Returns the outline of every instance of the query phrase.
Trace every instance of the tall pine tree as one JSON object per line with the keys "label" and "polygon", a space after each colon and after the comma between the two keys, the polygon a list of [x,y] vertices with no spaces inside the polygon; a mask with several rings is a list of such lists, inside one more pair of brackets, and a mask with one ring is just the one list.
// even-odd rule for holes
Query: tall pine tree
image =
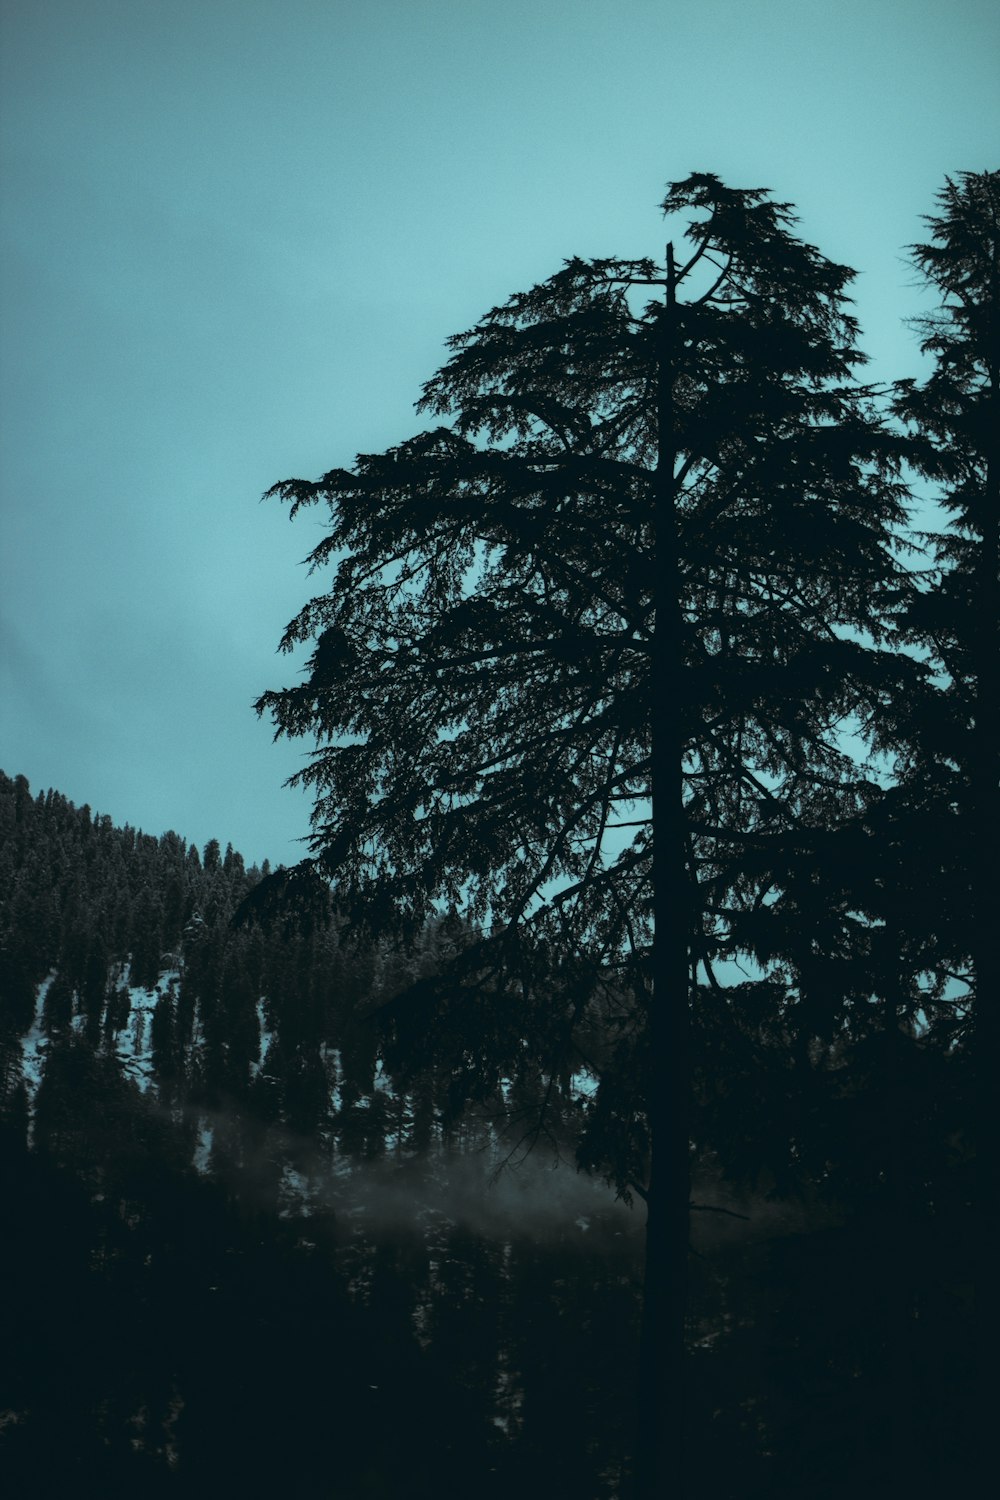
{"label": "tall pine tree", "polygon": [[[947,529],[932,538],[938,569],[935,585],[922,594],[910,617],[914,636],[929,652],[942,684],[935,713],[914,726],[914,768],[907,787],[914,801],[922,793],[924,823],[940,832],[935,846],[923,837],[918,845],[934,910],[929,923],[939,936],[934,965],[939,987],[931,1014],[950,1042],[970,1053],[976,1082],[977,1195],[979,1219],[976,1316],[985,1359],[991,1357],[998,1324],[994,1251],[998,1232],[994,1165],[985,1148],[997,1132],[996,1073],[998,1042],[996,963],[992,935],[997,848],[1000,837],[1000,745],[996,730],[996,706],[1000,685],[1000,171],[990,171],[949,177],[938,197],[938,212],[927,219],[931,238],[912,247],[913,260],[940,304],[919,322],[923,350],[934,362],[926,380],[901,383],[896,409],[912,428],[911,460],[948,516]],[[987,1406],[980,1413],[982,1433],[993,1418]]]}
{"label": "tall pine tree", "polygon": [[[315,641],[304,684],[262,696],[281,733],[314,736],[318,745],[300,777],[316,794],[311,865],[360,921],[415,932],[442,906],[461,906],[485,935],[459,956],[466,989],[448,1013],[481,1073],[515,1070],[528,1042],[555,1070],[602,1013],[608,1018],[592,1118],[606,1123],[605,1163],[621,1187],[647,1200],[647,1276],[641,1360],[637,1494],[684,1492],[684,1306],[691,1128],[688,1023],[691,992],[699,973],[721,1011],[730,1003],[714,969],[720,959],[751,951],[767,966],[782,952],[768,924],[772,900],[838,821],[856,816],[877,793],[844,737],[848,720],[871,726],[909,668],[885,643],[902,586],[895,534],[905,518],[894,441],[853,373],[861,360],[845,291],[853,274],[794,237],[792,212],[763,190],[732,190],[702,173],[669,188],[667,214],[694,210],[685,255],[650,260],[577,260],[451,340],[452,358],[425,388],[421,408],[449,423],[321,478],[274,487],[293,509],[326,501],[331,525],[310,561],[336,564],[336,581],[288,626],[284,647]],[[507,983],[482,978],[492,961]]]}

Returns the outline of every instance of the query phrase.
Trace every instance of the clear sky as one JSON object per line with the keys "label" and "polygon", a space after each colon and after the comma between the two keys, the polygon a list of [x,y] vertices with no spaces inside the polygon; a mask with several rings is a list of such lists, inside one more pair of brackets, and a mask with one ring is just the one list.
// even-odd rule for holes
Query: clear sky
{"label": "clear sky", "polygon": [[947,173],[997,167],[1000,141],[1000,5],[988,0],[0,0],[0,501],[2,508],[0,767],[150,832],[232,842],[249,860],[295,861],[309,816],[306,799],[281,788],[307,747],[277,745],[250,706],[261,690],[293,681],[294,665],[274,653],[284,625],[316,587],[298,563],[319,537],[318,511],[291,525],[281,506],[256,503],[265,487],[292,474],[311,477],[418,430],[411,402],[444,357],[444,339],[573,256],[661,254],[660,203],[666,182],[706,169],[736,187],[766,185],[799,208],[802,236],[863,273],[855,292],[876,377],[914,372],[914,340],[901,321],[926,307],[904,256]]}

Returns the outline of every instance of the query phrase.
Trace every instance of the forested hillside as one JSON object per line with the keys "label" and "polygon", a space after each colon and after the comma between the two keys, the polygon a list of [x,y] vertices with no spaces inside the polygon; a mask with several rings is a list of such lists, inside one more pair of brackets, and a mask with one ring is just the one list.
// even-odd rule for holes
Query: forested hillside
{"label": "forested hillside", "polygon": [[[171,832],[156,839],[5,776],[0,782],[3,997],[2,1013],[4,1285],[10,1288],[0,1400],[3,1469],[26,1493],[68,1487],[103,1493],[196,1495],[269,1483],[298,1495],[434,1495],[474,1484],[487,1495],[575,1470],[582,1488],[611,1493],[625,1456],[630,1382],[610,1404],[598,1372],[608,1358],[627,1371],[634,1334],[637,1264],[632,1217],[602,1186],[557,1165],[550,1089],[546,1148],[493,1185],[490,1174],[511,1152],[520,1161],[545,1083],[454,1117],[444,1080],[428,1075],[396,1087],[376,1059],[379,1034],[370,1014],[412,977],[433,971],[439,949],[463,941],[458,925],[443,921],[406,954],[342,946],[332,913],[293,931],[281,922],[234,929],[232,915],[262,874],[213,841],[201,852]],[[586,1416],[587,1436],[570,1461],[552,1432]],[[579,1108],[567,1079],[561,1107]]]}
{"label": "forested hillside", "polygon": [[[433,974],[472,937],[456,920],[438,922],[406,951],[348,942],[334,910],[233,926],[233,915],[263,874],[214,842],[201,852],[171,832],[156,839],[5,776],[0,782],[5,1336],[0,1453],[15,1491],[195,1496],[224,1490],[342,1498],[484,1494],[623,1496],[631,1461],[642,1247],[639,1219],[601,1180],[574,1171],[574,1149],[613,1127],[583,1059],[560,1075],[527,1069],[459,1110],[461,1062],[404,1068],[384,1017],[399,990]],[[825,1055],[796,1056],[780,1024],[740,1010],[734,990],[725,1075],[702,1078],[690,1315],[694,1436],[704,1446],[706,1496],[885,1493],[903,1461],[911,1473],[959,1473],[963,1461],[969,1326],[965,1066],[960,1051],[901,1031],[889,1110],[879,1027]],[[891,1148],[893,1205],[908,1227],[901,1243],[883,1191]]]}

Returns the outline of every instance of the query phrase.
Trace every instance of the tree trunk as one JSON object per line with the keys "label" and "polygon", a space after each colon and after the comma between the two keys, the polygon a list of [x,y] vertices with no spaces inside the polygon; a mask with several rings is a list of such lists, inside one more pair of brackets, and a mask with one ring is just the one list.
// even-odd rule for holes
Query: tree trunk
{"label": "tree trunk", "polygon": [[654,477],[656,557],[656,599],[652,709],[653,895],[654,929],[650,1015],[649,1119],[651,1142],[651,1166],[648,1186],[644,1296],[639,1365],[638,1432],[635,1493],[638,1500],[683,1500],[686,1493],[685,1414],[685,1317],[689,1221],[689,971],[687,878],[685,853],[679,676],[682,668],[682,627],[674,474],[673,346],[676,312],[674,247],[667,246],[667,299],[662,313],[658,379],[658,462]]}
{"label": "tree trunk", "polygon": [[[1000,1047],[995,941],[995,872],[1000,826],[1000,742],[996,730],[997,695],[1000,691],[1000,434],[1000,371],[991,362],[986,426],[987,446],[978,589],[980,627],[976,640],[974,721],[971,765],[973,966],[975,975],[974,1062],[976,1077],[976,1162],[977,1232],[975,1277],[976,1325],[981,1371],[991,1367],[1000,1333],[995,1256],[1000,1225],[995,1158],[987,1146],[1000,1128],[997,1103],[997,1065]],[[984,1476],[995,1414],[990,1381],[981,1379],[978,1419],[979,1463]]]}
{"label": "tree trunk", "polygon": [[[915,1225],[911,1211],[912,1184],[904,1165],[904,1139],[914,1123],[909,1115],[910,1090],[902,1075],[902,1035],[899,1022],[905,1007],[902,983],[895,971],[892,948],[898,948],[901,914],[892,914],[886,932],[885,994],[883,1001],[884,1056],[882,1169],[883,1199],[876,1212],[873,1250],[883,1298],[883,1365],[881,1376],[887,1425],[885,1451],[893,1481],[904,1494],[919,1482],[922,1471],[920,1434],[913,1417],[919,1409],[919,1395],[915,1382],[912,1314],[914,1292],[910,1267],[915,1258],[919,1264],[922,1256],[914,1237]],[[897,938],[895,946],[888,940],[890,933]]]}

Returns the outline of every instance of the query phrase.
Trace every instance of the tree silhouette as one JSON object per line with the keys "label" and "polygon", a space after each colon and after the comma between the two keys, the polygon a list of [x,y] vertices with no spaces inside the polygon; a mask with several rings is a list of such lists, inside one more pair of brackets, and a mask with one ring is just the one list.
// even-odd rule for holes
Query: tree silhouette
{"label": "tree silhouette", "polygon": [[695,211],[686,259],[577,261],[451,340],[452,358],[425,387],[420,408],[451,422],[312,482],[289,480],[270,491],[299,508],[325,500],[332,519],[310,562],[336,564],[336,581],[289,625],[283,648],[315,641],[304,683],[261,697],[280,734],[315,736],[318,746],[297,779],[316,793],[310,871],[336,882],[338,899],[358,923],[415,934],[443,906],[460,906],[484,934],[459,955],[460,994],[448,1011],[481,1075],[517,1069],[528,1039],[550,1070],[588,1053],[581,1038],[605,1018],[591,1119],[609,1122],[605,1143],[588,1156],[648,1204],[637,1492],[650,1496],[677,1465],[684,1438],[683,1330],[689,1195],[689,997],[698,974],[721,1012],[729,1002],[712,966],[743,952],[767,968],[817,945],[770,910],[838,821],[855,817],[879,791],[844,739],[849,718],[870,738],[901,681],[920,670],[886,642],[905,584],[897,550],[905,493],[897,474],[898,445],[853,374],[860,360],[845,290],[853,274],[794,237],[789,206],[701,173],[669,188],[665,212]]}
{"label": "tree silhouette", "polygon": [[[998,1328],[995,1269],[992,1254],[998,1227],[993,1165],[984,1149],[998,1126],[995,1082],[998,1036],[995,954],[991,931],[995,901],[993,871],[1000,832],[1000,753],[995,720],[1000,673],[1000,171],[949,177],[938,196],[938,213],[927,218],[931,239],[911,247],[914,262],[941,302],[919,322],[922,349],[934,362],[926,380],[899,383],[896,410],[912,426],[912,463],[930,483],[932,495],[949,516],[947,530],[929,538],[936,553],[937,577],[918,597],[910,616],[914,638],[927,650],[940,676],[936,710],[914,727],[914,760],[903,790],[937,834],[936,849],[924,838],[922,869],[937,909],[933,929],[939,936],[933,971],[938,982],[928,1011],[945,1044],[971,1053],[976,1081],[977,1200],[979,1217],[976,1318],[985,1357]],[[980,1411],[980,1434],[991,1419],[985,1404]]]}
{"label": "tree silhouette", "polygon": [[[949,956],[972,960],[970,980],[978,996],[992,965],[987,945],[988,889],[972,878],[989,869],[997,836],[998,743],[991,717],[998,685],[998,585],[1000,452],[1000,172],[950,178],[939,196],[942,214],[928,219],[932,241],[912,247],[913,259],[941,300],[939,308],[919,322],[923,351],[934,359],[934,370],[924,382],[900,382],[896,408],[914,429],[910,461],[932,484],[934,497],[950,515],[946,533],[931,536],[938,567],[936,586],[920,593],[909,616],[915,638],[930,650],[943,684],[933,722],[921,722],[914,736],[922,775],[961,816],[963,849],[967,860],[961,909],[953,914],[953,941],[966,951]],[[985,1003],[977,1007],[977,1026],[995,1026],[995,1007]]]}

